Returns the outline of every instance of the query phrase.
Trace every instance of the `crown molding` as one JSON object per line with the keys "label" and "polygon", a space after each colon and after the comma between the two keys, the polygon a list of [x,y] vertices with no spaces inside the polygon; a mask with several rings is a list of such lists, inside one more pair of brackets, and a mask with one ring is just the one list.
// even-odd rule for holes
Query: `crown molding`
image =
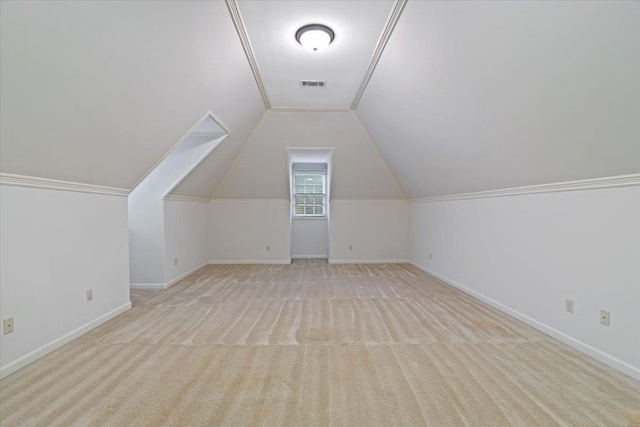
{"label": "crown molding", "polygon": [[209,203],[210,199],[206,198],[178,195],[168,195],[163,198],[163,200],[170,201],[191,202],[205,203]]}
{"label": "crown molding", "polygon": [[352,200],[346,199],[333,199],[335,200],[330,200],[329,204],[407,204],[408,202],[402,199],[356,199]]}
{"label": "crown molding", "polygon": [[54,190],[110,195],[127,197],[130,190],[111,187],[101,186],[44,178],[5,173],[0,173],[0,185],[14,186]]}
{"label": "crown molding", "polygon": [[259,69],[244,23],[236,1],[237,0],[226,0],[226,4],[230,13],[233,22],[240,39],[242,45],[250,66],[255,79],[266,109],[269,110],[271,106]]}
{"label": "crown molding", "polygon": [[371,78],[379,60],[394,29],[402,13],[407,2],[407,0],[396,0],[376,47],[370,61],[369,65],[358,90],[355,95],[350,108],[355,110]]}
{"label": "crown molding", "polygon": [[338,112],[343,113],[352,111],[348,108],[324,108],[320,107],[316,108],[310,107],[273,107],[270,111],[277,112]]}
{"label": "crown molding", "polygon": [[640,185],[640,173],[638,174],[633,174],[599,178],[563,182],[510,188],[505,189],[448,195],[429,197],[409,200],[409,203],[423,203],[484,198],[512,196],[545,193],[599,189],[632,186]]}
{"label": "crown molding", "polygon": [[217,204],[288,204],[291,202],[286,199],[211,199],[208,203]]}

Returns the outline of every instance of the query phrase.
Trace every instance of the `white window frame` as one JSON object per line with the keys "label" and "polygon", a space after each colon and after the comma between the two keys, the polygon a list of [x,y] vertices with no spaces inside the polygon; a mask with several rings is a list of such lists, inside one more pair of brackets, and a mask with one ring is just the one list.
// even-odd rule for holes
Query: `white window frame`
{"label": "white window frame", "polygon": [[[292,209],[292,217],[298,219],[321,219],[327,217],[327,173],[324,171],[305,171],[301,170],[299,171],[293,171],[293,186]],[[305,175],[320,175],[322,178],[322,193],[295,193],[296,185],[296,177]],[[296,214],[296,201],[297,197],[304,197],[309,196],[322,197],[322,206],[323,214]]]}

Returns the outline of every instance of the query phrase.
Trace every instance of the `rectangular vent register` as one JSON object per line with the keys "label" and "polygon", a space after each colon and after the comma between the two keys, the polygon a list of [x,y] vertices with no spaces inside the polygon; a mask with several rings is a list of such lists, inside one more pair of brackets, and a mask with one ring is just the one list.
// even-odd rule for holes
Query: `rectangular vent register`
{"label": "rectangular vent register", "polygon": [[304,80],[301,81],[301,86],[304,87],[326,87],[326,81],[305,80]]}

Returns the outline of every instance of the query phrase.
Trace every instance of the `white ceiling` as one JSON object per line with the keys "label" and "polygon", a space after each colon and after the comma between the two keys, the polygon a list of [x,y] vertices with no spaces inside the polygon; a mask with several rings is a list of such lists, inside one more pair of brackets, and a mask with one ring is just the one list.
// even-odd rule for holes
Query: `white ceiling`
{"label": "white ceiling", "polygon": [[638,2],[431,2],[409,1],[389,41],[358,107],[357,112],[409,198],[427,197],[634,173],[640,172],[640,8]]}
{"label": "white ceiling", "polygon": [[[239,7],[262,77],[272,107],[349,108],[359,87],[393,5],[393,1],[383,0],[367,1],[253,1],[240,0]],[[294,39],[297,29],[312,22],[330,26],[335,31],[335,41],[322,52],[308,52]],[[327,88],[302,88],[299,80],[327,80]]]}
{"label": "white ceiling", "polygon": [[[222,167],[229,167],[265,109],[243,49],[224,2],[3,2],[1,7],[0,110],[1,168],[4,172],[130,189],[210,110],[232,131],[215,153]],[[204,183],[217,171],[201,171]]]}
{"label": "white ceiling", "polygon": [[[403,197],[352,113],[304,113],[266,112],[264,124],[222,187],[223,180],[266,110],[225,2],[2,2],[0,18],[0,169],[4,172],[130,189],[210,110],[230,129],[230,134],[173,192],[182,195],[210,198],[220,186],[220,198],[287,198],[285,146],[336,146],[333,197],[345,199],[399,198]],[[409,199],[640,172],[640,9],[637,2],[425,2],[409,0],[356,111]],[[240,8],[271,102],[276,107],[349,108],[394,3],[390,1],[240,1]],[[303,49],[294,39],[295,29],[312,21],[327,24],[336,31],[336,40],[327,50],[314,54]],[[300,89],[299,79],[328,80],[328,88],[315,91]]]}

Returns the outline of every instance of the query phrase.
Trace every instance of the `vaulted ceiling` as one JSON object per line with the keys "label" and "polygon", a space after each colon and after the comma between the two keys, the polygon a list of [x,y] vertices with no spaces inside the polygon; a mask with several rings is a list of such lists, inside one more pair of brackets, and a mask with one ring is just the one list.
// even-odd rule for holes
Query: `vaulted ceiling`
{"label": "vaulted ceiling", "polygon": [[[1,2],[0,33],[0,167],[3,172],[130,189],[210,110],[230,129],[230,135],[176,188],[174,194],[207,198],[286,198],[286,146],[336,146],[333,198],[415,198],[640,172],[640,8],[637,2],[406,2],[379,1],[238,1],[229,7],[223,2]],[[314,22],[329,24],[336,31],[335,43],[319,54],[307,52],[295,42],[294,33],[298,26]],[[327,89],[301,89],[301,79],[327,80]],[[368,80],[361,99],[356,95]],[[362,172],[356,180],[350,171]]]}

